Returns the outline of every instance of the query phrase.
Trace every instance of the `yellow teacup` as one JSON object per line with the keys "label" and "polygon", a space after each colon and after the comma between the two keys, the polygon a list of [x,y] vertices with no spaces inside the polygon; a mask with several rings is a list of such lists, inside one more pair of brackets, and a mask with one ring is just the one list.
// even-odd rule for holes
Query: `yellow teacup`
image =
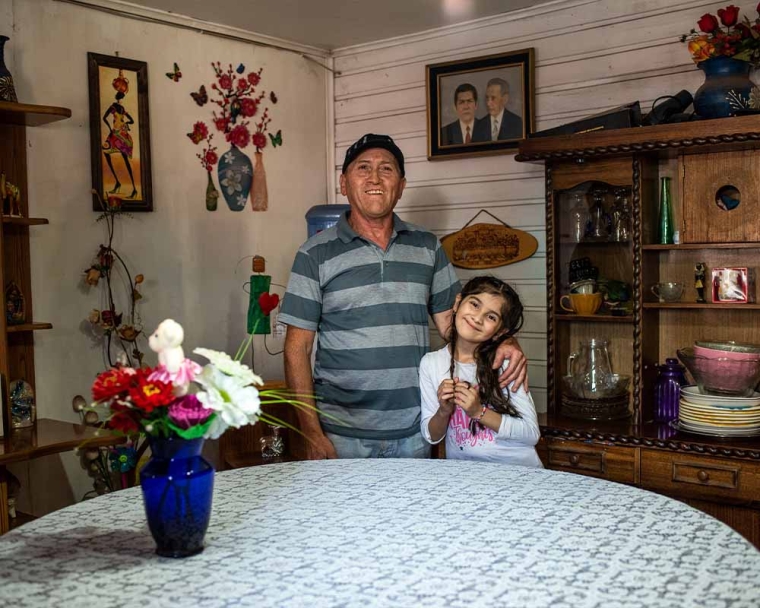
{"label": "yellow teacup", "polygon": [[[576,293],[562,296],[560,300],[561,309],[581,315],[592,315],[596,313],[602,304],[602,292],[598,292],[590,294],[580,294]],[[570,306],[566,306],[564,302],[568,298]]]}

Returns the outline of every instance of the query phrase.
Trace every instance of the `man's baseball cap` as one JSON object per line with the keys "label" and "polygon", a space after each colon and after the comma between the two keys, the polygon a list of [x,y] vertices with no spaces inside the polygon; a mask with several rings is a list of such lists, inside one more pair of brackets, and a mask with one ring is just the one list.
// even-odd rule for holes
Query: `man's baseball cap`
{"label": "man's baseball cap", "polygon": [[347,149],[344,162],[342,168],[342,173],[345,174],[348,167],[364,150],[375,148],[381,148],[387,150],[392,153],[396,160],[402,177],[405,177],[404,158],[403,154],[390,136],[368,133],[358,140]]}

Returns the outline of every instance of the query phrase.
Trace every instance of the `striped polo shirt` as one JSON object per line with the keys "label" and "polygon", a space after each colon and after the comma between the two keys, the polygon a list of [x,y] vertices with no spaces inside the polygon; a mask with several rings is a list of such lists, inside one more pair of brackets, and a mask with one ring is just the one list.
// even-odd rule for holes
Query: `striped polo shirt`
{"label": "striped polo shirt", "polygon": [[294,262],[278,321],[318,333],[314,371],[314,384],[319,410],[341,419],[345,427],[321,415],[321,423],[325,431],[345,436],[372,439],[396,439],[408,437],[420,432],[419,362],[429,350],[429,315],[450,310],[461,287],[454,270],[435,235],[420,227],[404,222],[394,214],[392,238],[386,251],[360,236],[350,227],[345,211],[336,225],[313,236],[299,249]]}

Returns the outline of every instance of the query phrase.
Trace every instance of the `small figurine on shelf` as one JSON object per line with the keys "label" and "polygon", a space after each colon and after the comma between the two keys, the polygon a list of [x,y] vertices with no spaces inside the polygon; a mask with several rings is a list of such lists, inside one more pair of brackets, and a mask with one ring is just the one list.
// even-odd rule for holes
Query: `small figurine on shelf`
{"label": "small figurine on shelf", "polygon": [[5,175],[3,172],[0,176],[0,198],[2,202],[2,214],[7,215],[21,217],[22,215],[20,211],[20,189],[7,180]]}
{"label": "small figurine on shelf", "polygon": [[26,321],[25,308],[25,299],[19,287],[14,281],[10,281],[6,287],[5,291],[6,313],[6,321],[8,325],[15,325],[22,324]]}
{"label": "small figurine on shelf", "polygon": [[705,303],[705,290],[706,268],[705,263],[700,262],[695,265],[695,287],[697,291],[697,297],[696,301],[699,303]]}

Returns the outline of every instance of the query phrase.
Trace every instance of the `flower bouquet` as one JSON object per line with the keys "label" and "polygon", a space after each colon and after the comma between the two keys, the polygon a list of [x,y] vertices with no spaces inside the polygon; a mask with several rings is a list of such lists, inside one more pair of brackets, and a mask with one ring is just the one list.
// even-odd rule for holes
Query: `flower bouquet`
{"label": "flower bouquet", "polygon": [[156,542],[158,555],[177,557],[192,555],[203,550],[203,539],[210,519],[214,469],[201,455],[204,438],[217,439],[228,429],[255,423],[259,420],[297,430],[284,421],[261,410],[262,397],[271,403],[287,403],[299,408],[316,409],[284,391],[257,389],[264,381],[240,361],[252,341],[253,333],[241,347],[234,358],[225,353],[198,347],[192,352],[209,361],[204,367],[184,356],[182,345],[184,334],[182,327],[171,319],[164,320],[149,338],[149,347],[158,354],[158,366],[151,368],[136,368],[120,365],[98,375],[92,387],[93,408],[106,408],[105,427],[132,437],[145,433],[151,448],[151,459],[139,472],[149,527]]}
{"label": "flower bouquet", "polygon": [[[694,109],[701,118],[717,118],[760,110],[760,91],[749,78],[750,69],[760,66],[760,16],[750,21],[746,16],[741,21],[738,7],[733,5],[717,10],[717,16],[707,12],[697,21],[697,27],[681,37],[681,42],[687,43],[693,60],[705,73],[705,82],[694,95]],[[760,15],[760,4],[755,10]]]}

